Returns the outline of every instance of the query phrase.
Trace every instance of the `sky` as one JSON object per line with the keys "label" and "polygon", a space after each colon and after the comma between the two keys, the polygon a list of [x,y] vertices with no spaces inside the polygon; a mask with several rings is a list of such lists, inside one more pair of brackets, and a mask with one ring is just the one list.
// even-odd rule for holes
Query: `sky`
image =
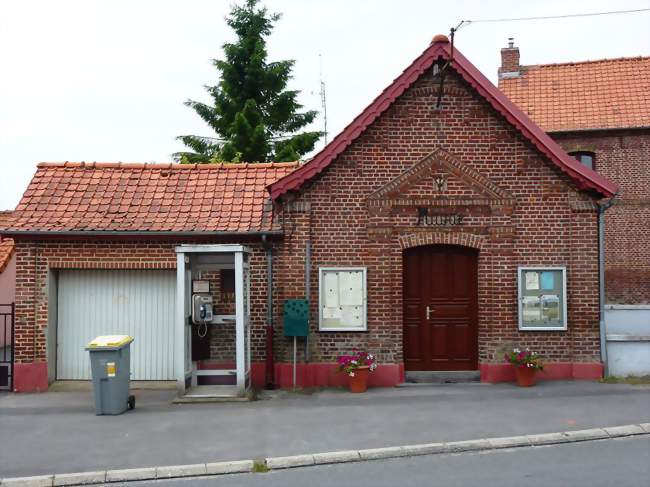
{"label": "sky", "polygon": [[[94,161],[171,162],[171,154],[184,148],[174,137],[184,134],[212,135],[197,115],[182,103],[188,99],[210,101],[202,86],[216,84],[219,76],[210,59],[222,57],[221,44],[235,39],[224,20],[233,1],[213,0],[0,0],[0,209],[14,209],[40,161]],[[562,0],[456,0],[449,2],[427,0],[265,0],[268,9],[283,14],[268,42],[269,60],[294,59],[296,63],[290,88],[302,91],[299,99],[306,109],[321,110],[320,79],[326,83],[328,126],[331,140],[428,46],[434,34],[447,33],[462,20],[540,16],[650,8],[650,0]],[[631,14],[519,22],[467,23],[457,32],[455,46],[495,84],[501,49],[512,36],[521,52],[521,64],[552,63],[650,54],[650,12]],[[314,128],[322,131],[323,119],[319,117]]]}

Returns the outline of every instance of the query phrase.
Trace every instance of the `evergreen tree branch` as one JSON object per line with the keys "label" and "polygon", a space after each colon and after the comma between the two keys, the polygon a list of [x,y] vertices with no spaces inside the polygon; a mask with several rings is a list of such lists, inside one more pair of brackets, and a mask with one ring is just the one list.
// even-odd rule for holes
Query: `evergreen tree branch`
{"label": "evergreen tree branch", "polygon": [[220,76],[218,84],[204,87],[212,100],[210,104],[192,100],[185,101],[215,133],[218,140],[191,135],[177,137],[190,151],[174,153],[175,159],[184,162],[226,161],[231,162],[263,162],[274,159],[280,161],[296,160],[312,150],[322,132],[299,132],[316,119],[317,111],[301,112],[302,106],[297,100],[299,91],[287,89],[295,62],[291,60],[268,62],[266,42],[280,16],[259,5],[259,0],[244,0],[242,4],[233,6],[225,22],[236,34],[236,41],[223,43],[223,58],[212,61]]}

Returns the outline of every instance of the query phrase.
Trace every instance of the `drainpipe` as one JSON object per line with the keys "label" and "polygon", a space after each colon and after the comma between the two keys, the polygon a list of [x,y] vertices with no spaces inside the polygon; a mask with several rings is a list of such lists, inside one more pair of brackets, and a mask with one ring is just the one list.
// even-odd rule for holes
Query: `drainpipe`
{"label": "drainpipe", "polygon": [[617,193],[606,202],[598,205],[598,228],[599,262],[599,293],[600,319],[599,323],[600,343],[600,354],[604,369],[604,376],[608,375],[607,339],[605,320],[605,229],[605,211],[612,206],[618,193]]}
{"label": "drainpipe", "polygon": [[274,329],[273,322],[273,261],[272,246],[268,239],[266,234],[262,234],[262,245],[266,252],[267,278],[267,312],[266,335],[266,352],[265,375],[265,389],[274,389],[274,365],[273,342]]}
{"label": "drainpipe", "polygon": [[[305,298],[308,302],[311,298],[311,288],[310,284],[311,268],[311,240],[307,240],[306,244],[305,265]],[[310,360],[309,351],[309,329],[308,331],[305,340],[304,359],[307,364]],[[308,320],[308,327],[309,325],[309,318]]]}

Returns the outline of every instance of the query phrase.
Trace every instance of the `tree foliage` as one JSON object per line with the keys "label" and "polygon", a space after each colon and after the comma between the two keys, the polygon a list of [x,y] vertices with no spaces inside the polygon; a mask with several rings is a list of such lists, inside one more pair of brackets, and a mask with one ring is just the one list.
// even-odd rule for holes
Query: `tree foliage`
{"label": "tree foliage", "polygon": [[195,163],[218,162],[236,162],[295,161],[311,150],[322,133],[314,131],[300,131],[315,119],[317,111],[301,111],[302,105],[297,101],[298,91],[287,89],[294,63],[293,59],[267,63],[266,40],[281,15],[270,14],[266,8],[258,6],[259,0],[246,0],[243,5],[233,7],[226,21],[236,35],[236,42],[223,44],[224,60],[212,60],[220,75],[220,80],[216,86],[205,86],[211,98],[211,104],[188,100],[185,104],[193,109],[215,133],[214,137],[187,135],[176,137],[190,150],[173,154],[180,162]]}

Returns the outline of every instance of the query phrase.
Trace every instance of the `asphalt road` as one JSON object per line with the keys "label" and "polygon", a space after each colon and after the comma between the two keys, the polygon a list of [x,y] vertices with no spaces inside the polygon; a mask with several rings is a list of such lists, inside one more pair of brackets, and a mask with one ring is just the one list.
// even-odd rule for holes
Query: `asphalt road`
{"label": "asphalt road", "polygon": [[207,486],[226,487],[276,487],[307,486],[311,487],[350,486],[360,487],[433,486],[458,487],[466,486],[531,487],[566,486],[575,487],[590,486],[648,487],[650,483],[650,436],[638,437],[539,447],[446,455],[436,455],[293,469],[260,474],[245,474],[215,477],[129,483],[128,487],[181,487]]}
{"label": "asphalt road", "polygon": [[212,462],[344,450],[543,433],[650,422],[650,387],[575,381],[562,382],[543,382],[533,388],[519,388],[512,384],[458,384],[373,389],[364,394],[350,394],[341,390],[326,390],[309,394],[291,394],[275,390],[275,399],[243,403],[171,405],[175,391],[135,390],[137,407],[119,416],[95,416],[91,392],[55,392],[40,394],[12,394],[0,396],[0,445],[10,445],[0,452],[0,477],[10,477]]}

